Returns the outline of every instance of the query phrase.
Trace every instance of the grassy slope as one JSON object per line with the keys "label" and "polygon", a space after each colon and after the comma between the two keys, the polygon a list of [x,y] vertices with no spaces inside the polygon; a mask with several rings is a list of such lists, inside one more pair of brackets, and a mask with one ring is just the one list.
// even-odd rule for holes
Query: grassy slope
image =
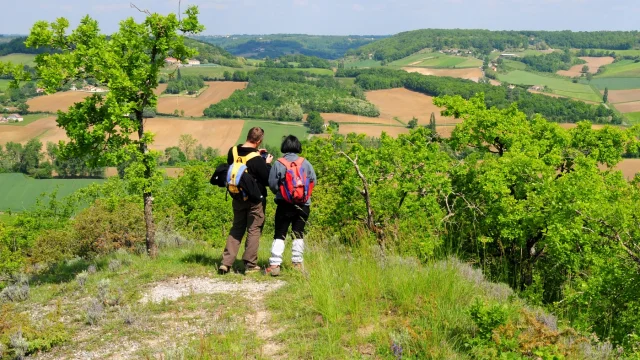
{"label": "grassy slope", "polygon": [[22,54],[14,53],[16,54],[11,54],[3,56],[0,56],[0,62],[11,62],[15,64],[22,64],[31,66],[35,66],[35,59],[36,55],[30,54]]}
{"label": "grassy slope", "polygon": [[[314,358],[349,359],[373,356],[377,358],[395,358],[391,346],[394,342],[401,350],[403,358],[468,359],[463,349],[466,335],[475,332],[468,310],[476,299],[489,303],[501,303],[512,312],[522,308],[521,301],[506,301],[511,292],[506,286],[487,283],[478,271],[456,261],[440,262],[425,266],[412,259],[382,254],[378,251],[353,250],[337,244],[310,245],[306,254],[305,273],[291,270],[290,252],[286,253],[281,279],[286,285],[274,292],[247,299],[240,293],[205,295],[194,292],[175,301],[141,304],[140,299],[156,282],[163,281],[170,286],[185,281],[185,277],[207,279],[220,279],[232,286],[239,283],[275,284],[272,279],[258,274],[245,277],[239,274],[230,274],[223,278],[215,275],[215,266],[219,263],[221,251],[206,244],[197,244],[179,248],[163,248],[157,260],[121,253],[97,260],[97,273],[89,275],[84,286],[74,280],[77,274],[87,269],[90,263],[80,260],[64,263],[54,271],[32,279],[30,299],[12,307],[5,322],[5,331],[28,325],[16,319],[27,314],[34,315],[30,325],[37,327],[47,323],[47,335],[66,340],[66,344],[55,347],[50,355],[56,358],[70,357],[82,349],[84,356],[132,358],[185,358],[189,359],[246,358],[266,359],[276,357],[284,359]],[[101,286],[110,301],[94,326],[86,324],[90,303],[98,297]],[[266,266],[270,242],[262,240],[260,251],[261,266]],[[256,314],[257,308],[265,305],[263,313]],[[108,266],[117,262],[123,266]],[[240,260],[235,264],[242,270]]]}
{"label": "grassy slope", "polygon": [[[228,71],[232,73],[236,71],[252,71],[258,68],[254,67],[246,67],[241,69],[221,66],[202,66],[184,67],[180,68],[181,74],[184,75],[200,75],[212,77],[222,78],[225,71]],[[175,69],[171,69],[165,68],[162,73],[168,74],[173,73],[175,77]]]}
{"label": "grassy slope", "polygon": [[627,118],[628,122],[632,125],[635,125],[640,123],[640,112],[635,112],[631,113],[627,113],[623,115],[623,116]]}
{"label": "grassy slope", "polygon": [[345,64],[345,68],[364,68],[377,67],[381,65],[381,62],[376,60],[357,60],[359,61],[354,61],[346,62]]}
{"label": "grassy slope", "polygon": [[596,76],[597,78],[618,77],[640,77],[640,62],[636,63],[635,61],[629,60],[624,60],[622,61],[616,62],[606,66],[604,72],[600,75]]}
{"label": "grassy slope", "polygon": [[23,116],[24,120],[23,122],[2,124],[0,126],[25,126],[40,119],[52,116],[49,114],[28,114]]}
{"label": "grassy slope", "polygon": [[305,139],[308,135],[307,128],[300,123],[277,122],[256,120],[246,120],[244,126],[237,143],[244,143],[248,131],[253,127],[260,127],[264,129],[265,133],[265,145],[274,146],[272,147],[280,148],[282,138],[291,134],[296,136],[301,139]]}
{"label": "grassy slope", "polygon": [[574,84],[569,80],[565,80],[558,77],[549,76],[545,76],[538,74],[519,70],[515,70],[506,74],[499,74],[498,78],[500,81],[514,84],[547,86],[552,89],[554,93],[561,95],[583,100],[592,101],[600,101],[600,98],[589,85],[583,84]]}
{"label": "grassy slope", "polygon": [[6,79],[0,79],[0,92],[6,90],[8,88],[11,81],[12,80]]}
{"label": "grassy slope", "polygon": [[96,182],[101,182],[104,180],[94,179],[49,179],[37,180],[26,176],[22,174],[0,174],[0,204],[0,211],[19,211],[31,208],[36,202],[39,196],[44,193],[50,193],[56,190],[58,191],[58,197],[63,197],[68,195],[79,189]]}
{"label": "grassy slope", "polygon": [[404,67],[405,66],[425,67],[434,68],[469,68],[482,66],[482,61],[471,57],[453,56],[442,54],[437,52],[433,53],[425,52],[420,52],[390,63],[390,66]]}

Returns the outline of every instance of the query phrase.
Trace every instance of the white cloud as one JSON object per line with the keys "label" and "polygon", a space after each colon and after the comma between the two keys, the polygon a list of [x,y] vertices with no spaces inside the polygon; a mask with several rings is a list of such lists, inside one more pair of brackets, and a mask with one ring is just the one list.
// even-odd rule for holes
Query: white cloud
{"label": "white cloud", "polygon": [[352,10],[354,11],[361,12],[365,10],[365,7],[362,5],[357,3],[352,5]]}

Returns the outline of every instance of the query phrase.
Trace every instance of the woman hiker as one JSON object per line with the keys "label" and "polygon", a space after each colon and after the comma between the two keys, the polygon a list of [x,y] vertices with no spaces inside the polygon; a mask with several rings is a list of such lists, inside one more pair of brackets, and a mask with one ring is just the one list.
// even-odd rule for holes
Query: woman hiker
{"label": "woman hiker", "polygon": [[266,272],[278,277],[285,247],[285,240],[290,226],[293,232],[292,257],[293,268],[302,269],[304,246],[304,236],[305,226],[309,216],[312,190],[317,181],[313,167],[307,160],[299,156],[302,151],[302,146],[297,137],[290,135],[284,139],[280,149],[284,155],[272,166],[269,177],[269,187],[275,195],[276,210],[275,219],[275,234],[271,250],[270,265]]}

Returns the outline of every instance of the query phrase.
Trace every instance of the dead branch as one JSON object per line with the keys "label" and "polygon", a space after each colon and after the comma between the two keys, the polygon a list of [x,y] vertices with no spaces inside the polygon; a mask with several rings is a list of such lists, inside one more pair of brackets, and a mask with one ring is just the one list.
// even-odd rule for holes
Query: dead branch
{"label": "dead branch", "polygon": [[367,227],[372,231],[378,233],[378,230],[374,222],[374,213],[371,204],[370,198],[369,185],[366,178],[362,172],[357,162],[359,156],[352,158],[344,152],[340,151],[339,154],[345,156],[353,165],[355,169],[363,184],[364,189],[360,191],[365,200],[367,211]]}
{"label": "dead branch", "polygon": [[151,15],[151,12],[147,9],[141,10],[143,9],[141,9],[133,3],[130,3],[130,7],[135,9],[142,13],[144,13],[148,15]]}

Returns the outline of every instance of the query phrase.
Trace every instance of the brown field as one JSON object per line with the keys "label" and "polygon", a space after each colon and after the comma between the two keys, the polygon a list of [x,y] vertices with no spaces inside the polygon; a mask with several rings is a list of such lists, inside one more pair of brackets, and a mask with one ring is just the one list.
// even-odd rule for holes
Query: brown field
{"label": "brown field", "polygon": [[[635,177],[636,174],[640,172],[640,159],[624,159],[613,168],[616,170],[620,170],[626,179],[631,180]],[[605,170],[607,169],[606,165],[600,165],[600,170]]]}
{"label": "brown field", "polygon": [[[183,168],[173,168],[169,167],[171,168],[160,168],[160,171],[164,173],[170,178],[176,178],[183,174]],[[116,167],[110,167],[106,168],[105,173],[106,177],[118,176],[118,172]]]}
{"label": "brown field", "polygon": [[556,73],[563,76],[574,77],[581,76],[583,66],[586,65],[589,67],[589,72],[593,74],[597,73],[600,67],[608,65],[614,62],[614,58],[610,57],[580,57],[580,59],[584,60],[588,63],[573,66],[568,70],[561,70]]}
{"label": "brown field", "polygon": [[[632,89],[630,90],[609,90],[608,101],[613,104],[627,102],[640,101],[640,89]],[[604,91],[601,91],[601,94],[604,94]]]}
{"label": "brown field", "polygon": [[69,91],[65,92],[61,92],[49,95],[36,97],[28,100],[27,102],[30,111],[50,112],[54,113],[60,110],[62,111],[66,110],[75,103],[83,101],[85,97],[92,95],[93,93],[77,91]]}
{"label": "brown field", "polygon": [[164,83],[166,84],[159,84],[157,88],[154,91],[155,94],[159,96],[160,95],[167,89],[168,85],[168,84]]}
{"label": "brown field", "polygon": [[203,112],[209,105],[217,103],[224,99],[228,98],[234,91],[245,88],[248,83],[236,82],[206,82],[209,87],[199,97],[174,96],[160,97],[158,100],[158,113],[172,114],[176,109],[180,111],[184,109],[184,116],[190,116],[199,117],[203,116]]}
{"label": "brown field", "polygon": [[[241,120],[221,120],[201,121],[153,118],[145,121],[146,130],[155,134],[155,141],[150,147],[156,150],[163,150],[169,147],[178,145],[180,134],[190,134],[201,144],[206,147],[210,146],[221,151],[225,151],[232,146],[239,137],[245,122]],[[25,126],[0,126],[0,144],[12,141],[16,142],[25,143],[33,138],[38,138],[45,144],[50,141],[55,142],[67,139],[64,131],[56,126],[55,117],[49,117],[34,122]]]}
{"label": "brown field", "polygon": [[502,84],[501,82],[493,79],[490,79],[489,82],[492,85],[497,86],[501,86]]}
{"label": "brown field", "polygon": [[[573,123],[562,123],[558,124],[561,128],[568,129],[572,129],[577,127],[577,124]],[[592,124],[592,129],[597,130],[603,129],[606,126],[602,124]],[[612,125],[614,126],[613,127],[623,128],[624,127]]]}
{"label": "brown field", "polygon": [[376,125],[362,125],[348,124],[344,124],[340,126],[339,131],[340,134],[346,134],[353,133],[364,134],[368,136],[375,137],[381,137],[382,132],[386,132],[390,136],[396,137],[401,134],[405,134],[409,132],[409,128],[396,126],[396,127]]}
{"label": "brown field", "polygon": [[456,126],[437,126],[436,129],[436,131],[440,137],[445,138],[450,138]]}
{"label": "brown field", "polygon": [[408,72],[416,72],[423,75],[444,76],[467,79],[477,82],[483,77],[482,69],[478,68],[452,69],[438,69],[422,68],[404,67],[402,69]]}
{"label": "brown field", "polygon": [[433,104],[433,97],[429,96],[402,88],[372,91],[366,93],[367,100],[374,104],[379,108],[381,113],[380,118],[387,119],[385,124],[393,124],[393,118],[397,117],[406,124],[415,116],[421,125],[425,125],[429,124],[431,113],[435,113],[436,123],[456,123],[460,121],[450,117],[445,117],[440,114],[442,109]]}
{"label": "brown field", "polygon": [[635,101],[637,102],[630,102],[617,104],[616,103],[615,108],[622,113],[640,112],[640,101]]}
{"label": "brown field", "polygon": [[388,125],[393,126],[403,125],[392,118],[381,118],[383,117],[374,118],[362,116],[348,114],[336,113],[321,113],[321,115],[325,121],[325,122],[334,121],[338,123],[374,124]]}

